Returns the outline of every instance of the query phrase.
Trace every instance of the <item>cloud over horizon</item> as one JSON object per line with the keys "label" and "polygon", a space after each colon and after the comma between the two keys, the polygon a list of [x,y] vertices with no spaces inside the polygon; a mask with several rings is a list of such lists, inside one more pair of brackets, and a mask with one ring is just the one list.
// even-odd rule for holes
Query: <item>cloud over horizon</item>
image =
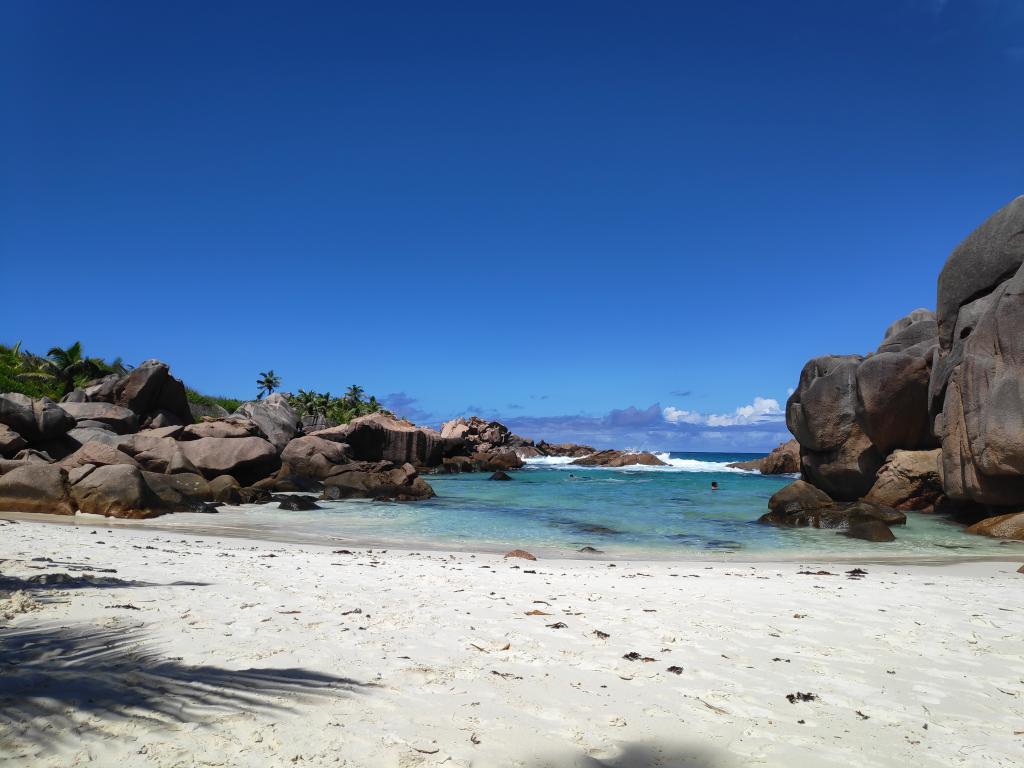
{"label": "cloud over horizon", "polygon": [[776,399],[756,396],[751,404],[735,408],[734,414],[704,414],[694,411],[682,410],[669,405],[662,411],[665,421],[674,424],[701,424],[714,427],[721,427],[778,422],[784,418],[784,413]]}
{"label": "cloud over horizon", "polygon": [[421,407],[418,399],[403,391],[388,394],[381,400],[390,410],[417,423],[434,427],[451,418],[474,415],[502,422],[517,434],[538,441],[583,443],[599,448],[632,448],[662,451],[764,452],[791,438],[784,424],[784,411],[777,399],[757,396],[749,403],[724,414],[706,413],[653,403],[645,409],[634,405],[613,409],[602,415],[576,414],[533,416],[522,414],[523,405],[510,402],[505,411],[470,404],[461,412],[442,417]]}
{"label": "cloud over horizon", "polygon": [[777,399],[756,396],[750,404],[737,407],[732,414],[708,414],[655,403],[646,408],[630,407],[610,410],[605,416],[574,415],[535,417],[513,417],[503,420],[514,432],[538,440],[542,439],[552,442],[578,442],[591,444],[598,448],[643,448],[653,450],[767,451],[790,437],[784,423],[784,413]]}

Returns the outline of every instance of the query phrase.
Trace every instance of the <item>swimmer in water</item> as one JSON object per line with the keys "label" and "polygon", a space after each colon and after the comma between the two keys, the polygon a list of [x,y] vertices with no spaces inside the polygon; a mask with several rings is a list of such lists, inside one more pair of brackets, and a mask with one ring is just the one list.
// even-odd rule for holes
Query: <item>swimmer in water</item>
{"label": "swimmer in water", "polygon": [[711,490],[713,491],[717,491],[718,489],[718,484],[716,481],[712,481],[711,484]]}

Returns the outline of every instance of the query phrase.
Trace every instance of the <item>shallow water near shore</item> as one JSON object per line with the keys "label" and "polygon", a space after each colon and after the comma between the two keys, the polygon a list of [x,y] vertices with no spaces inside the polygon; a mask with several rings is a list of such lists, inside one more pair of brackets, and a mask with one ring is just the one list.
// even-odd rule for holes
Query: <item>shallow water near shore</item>
{"label": "shallow water near shore", "polygon": [[501,552],[517,547],[548,555],[594,557],[578,550],[590,546],[609,558],[694,560],[885,559],[933,562],[981,558],[1024,559],[1024,544],[964,533],[962,527],[935,515],[908,513],[907,526],[894,526],[895,543],[875,544],[847,538],[829,530],[781,529],[756,523],[772,493],[792,481],[790,476],[768,476],[728,468],[727,463],[757,457],[749,454],[674,453],[661,455],[669,467],[593,468],[570,466],[568,459],[533,460],[509,482],[490,481],[487,473],[429,476],[438,497],[424,503],[320,502],[324,509],[307,512],[281,511],[276,504],[223,507],[217,515],[174,515],[141,522],[109,521],[79,515],[75,522],[134,526],[337,546],[371,546],[401,549],[442,549]]}

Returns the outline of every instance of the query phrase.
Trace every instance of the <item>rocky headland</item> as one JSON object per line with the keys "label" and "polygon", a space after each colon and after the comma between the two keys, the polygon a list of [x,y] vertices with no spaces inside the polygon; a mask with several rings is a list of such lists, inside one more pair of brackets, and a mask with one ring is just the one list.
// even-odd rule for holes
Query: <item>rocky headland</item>
{"label": "rocky headland", "polygon": [[147,518],[169,513],[212,512],[219,505],[278,502],[287,510],[301,503],[278,494],[293,493],[319,494],[321,500],[360,498],[406,501],[430,499],[435,493],[422,473],[489,472],[500,478],[505,471],[522,468],[525,456],[588,456],[596,452],[589,446],[538,443],[511,433],[505,425],[473,416],[446,422],[439,432],[381,412],[366,414],[344,424],[316,429],[299,416],[282,393],[240,404],[232,414],[219,405],[191,404],[185,386],[163,361],[149,360],[124,375],[108,375],[74,389],[59,401],[17,393],[0,394],[0,510],[71,515],[77,512],[124,518]]}
{"label": "rocky headland", "polygon": [[787,402],[786,422],[798,445],[800,481],[775,496],[764,522],[826,526],[822,521],[835,521],[835,514],[808,514],[808,503],[832,510],[857,502],[860,518],[843,513],[849,527],[873,508],[870,518],[888,523],[886,510],[948,513],[960,521],[974,523],[968,531],[1024,540],[1024,266],[1024,197],[1019,197],[987,219],[950,254],[938,277],[936,310],[917,309],[890,325],[875,352],[865,355],[827,355],[811,359],[802,370],[797,387]]}

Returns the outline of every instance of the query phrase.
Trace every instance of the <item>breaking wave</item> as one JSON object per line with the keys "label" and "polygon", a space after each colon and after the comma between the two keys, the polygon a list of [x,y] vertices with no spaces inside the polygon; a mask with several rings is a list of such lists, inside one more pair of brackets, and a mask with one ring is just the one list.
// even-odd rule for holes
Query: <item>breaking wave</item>
{"label": "breaking wave", "polygon": [[704,472],[748,474],[747,470],[730,467],[727,462],[721,462],[684,458],[674,458],[667,451],[654,454],[667,466],[630,465],[623,467],[591,467],[571,464],[575,459],[571,457],[536,457],[523,460],[527,467],[550,469],[568,469],[574,471],[589,471],[593,470],[604,471],[637,472],[677,472],[700,473]]}

